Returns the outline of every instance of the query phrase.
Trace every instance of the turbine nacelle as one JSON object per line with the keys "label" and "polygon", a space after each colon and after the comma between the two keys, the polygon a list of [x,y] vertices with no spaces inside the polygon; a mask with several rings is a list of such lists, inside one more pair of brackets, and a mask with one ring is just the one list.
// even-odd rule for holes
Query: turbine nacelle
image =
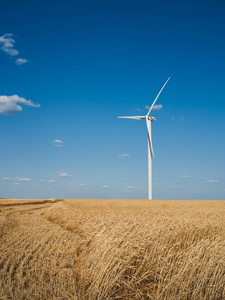
{"label": "turbine nacelle", "polygon": [[145,120],[155,121],[156,119],[157,118],[153,117],[147,115],[145,116],[122,116],[117,118],[121,118],[132,119],[138,120],[147,119]]}
{"label": "turbine nacelle", "polygon": [[156,119],[157,118],[153,117],[150,116],[146,118],[149,118],[147,119],[151,121],[155,121]]}

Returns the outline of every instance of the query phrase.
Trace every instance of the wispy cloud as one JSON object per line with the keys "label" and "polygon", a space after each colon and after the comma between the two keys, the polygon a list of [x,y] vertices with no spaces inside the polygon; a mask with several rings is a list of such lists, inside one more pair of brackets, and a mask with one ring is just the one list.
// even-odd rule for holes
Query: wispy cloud
{"label": "wispy cloud", "polygon": [[[11,56],[17,56],[19,53],[19,51],[14,48],[15,42],[16,41],[12,38],[13,36],[13,34],[11,33],[7,34],[2,35],[4,36],[0,36],[0,49],[6,53]],[[23,58],[16,58],[18,59],[14,62],[18,65],[21,65],[27,63],[28,61],[27,59]]]}
{"label": "wispy cloud", "polygon": [[142,110],[138,108],[136,108],[133,110],[140,111]]}
{"label": "wispy cloud", "polygon": [[173,117],[171,118],[172,120],[177,122],[185,120],[184,119],[184,117],[182,116],[180,117],[175,117],[177,118]]}
{"label": "wispy cloud", "polygon": [[122,154],[119,154],[118,157],[130,157],[130,155],[126,153]]}
{"label": "wispy cloud", "polygon": [[21,184],[17,182],[12,185],[18,186],[22,185]]}
{"label": "wispy cloud", "polygon": [[136,187],[132,186],[128,186],[125,188],[130,189],[134,189]]}
{"label": "wispy cloud", "polygon": [[14,62],[18,65],[21,65],[27,63],[28,61],[28,60],[23,58],[19,58]]}
{"label": "wispy cloud", "polygon": [[53,179],[49,180],[48,179],[48,183],[55,183],[55,180]]}
{"label": "wispy cloud", "polygon": [[[154,105],[153,110],[159,110],[163,108],[164,107],[160,104],[158,105]],[[145,106],[146,109],[150,109],[150,106]]]}
{"label": "wispy cloud", "polygon": [[109,189],[109,186],[108,185],[104,185],[100,187],[103,189]]}
{"label": "wispy cloud", "polygon": [[85,186],[85,184],[81,183],[80,182],[79,186]]}
{"label": "wispy cloud", "polygon": [[152,184],[157,185],[163,186],[166,184],[163,183],[159,183],[157,182]]}
{"label": "wispy cloud", "polygon": [[31,181],[31,178],[25,178],[17,177],[13,180],[21,182],[26,182]]}
{"label": "wispy cloud", "polygon": [[45,180],[41,179],[39,180],[36,181],[38,182],[45,182]]}
{"label": "wispy cloud", "polygon": [[13,178],[3,177],[2,180],[7,181],[13,181],[14,179]]}
{"label": "wispy cloud", "polygon": [[130,192],[134,192],[135,188],[135,186],[126,186],[124,190],[126,190],[124,191],[129,193]]}
{"label": "wispy cloud", "polygon": [[11,34],[4,34],[4,35],[0,37],[0,43],[1,47],[0,49],[6,53],[11,56],[17,56],[19,53],[19,51],[15,49],[14,48],[15,40],[12,38],[13,34],[9,33]]}
{"label": "wispy cloud", "polygon": [[31,178],[27,178],[17,177],[13,178],[3,177],[2,180],[7,181],[12,181],[23,182],[27,182],[33,180]]}
{"label": "wispy cloud", "polygon": [[72,178],[72,176],[68,174],[63,172],[59,172],[59,175],[56,177],[61,177]]}
{"label": "wispy cloud", "polygon": [[56,139],[53,141],[53,145],[57,147],[63,147],[63,141],[59,140],[61,139]]}
{"label": "wispy cloud", "polygon": [[163,108],[163,107],[160,103],[159,105],[155,105],[153,108],[153,110],[159,110]]}
{"label": "wispy cloud", "polygon": [[200,182],[211,183],[216,183],[221,182],[219,180],[211,179],[207,179]]}
{"label": "wispy cloud", "polygon": [[34,104],[31,100],[27,100],[24,98],[17,95],[8,96],[4,95],[5,96],[0,96],[0,114],[8,115],[22,111],[22,106],[19,104],[21,104],[33,107],[40,107],[40,104]]}
{"label": "wispy cloud", "polygon": [[179,178],[190,178],[192,176],[186,175],[183,175],[179,176]]}
{"label": "wispy cloud", "polygon": [[180,186],[171,186],[168,188],[175,189],[180,189],[182,187]]}
{"label": "wispy cloud", "polygon": [[62,143],[64,142],[59,139],[57,139],[53,142],[58,143]]}

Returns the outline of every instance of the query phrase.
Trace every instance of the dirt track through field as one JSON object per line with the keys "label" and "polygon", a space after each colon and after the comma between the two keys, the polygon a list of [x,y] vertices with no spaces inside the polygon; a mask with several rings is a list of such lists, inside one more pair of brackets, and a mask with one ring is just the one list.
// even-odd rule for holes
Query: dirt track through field
{"label": "dirt track through field", "polygon": [[50,222],[41,216],[45,209],[40,209],[11,210],[7,212],[1,227],[0,248],[0,276],[1,280],[0,293],[0,299],[15,299],[16,294],[18,299],[46,299],[46,294],[50,299],[54,296],[62,297],[65,289],[67,295],[74,296],[75,287],[70,277],[74,277],[73,270],[76,263],[77,253],[76,254],[77,237],[70,232]]}

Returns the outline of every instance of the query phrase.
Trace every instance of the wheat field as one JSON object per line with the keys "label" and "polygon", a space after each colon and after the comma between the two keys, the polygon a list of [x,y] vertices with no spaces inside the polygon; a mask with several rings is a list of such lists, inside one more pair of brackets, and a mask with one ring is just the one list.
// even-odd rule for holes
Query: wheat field
{"label": "wheat field", "polygon": [[97,199],[89,200],[82,199],[25,200],[0,199],[0,299],[77,299],[81,300],[124,299],[225,299],[225,201],[125,200],[101,200]]}

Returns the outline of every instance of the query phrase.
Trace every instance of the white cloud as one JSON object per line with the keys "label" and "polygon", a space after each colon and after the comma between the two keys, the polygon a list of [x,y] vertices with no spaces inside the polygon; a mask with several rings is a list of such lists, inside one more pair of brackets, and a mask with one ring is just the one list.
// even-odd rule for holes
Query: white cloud
{"label": "white cloud", "polygon": [[142,110],[138,108],[136,108],[133,110],[140,111]]}
{"label": "white cloud", "polygon": [[19,51],[15,49],[14,48],[15,40],[12,38],[13,34],[6,34],[0,37],[0,43],[1,47],[0,49],[5,52],[11,56],[15,56],[19,54]]}
{"label": "white cloud", "polygon": [[13,181],[14,179],[13,178],[3,177],[2,180],[7,181]]}
{"label": "white cloud", "polygon": [[217,183],[221,181],[218,180],[210,179],[206,179],[208,180],[204,180],[200,182],[213,183]]}
{"label": "white cloud", "polygon": [[79,186],[85,186],[85,184],[81,183],[80,182]]}
{"label": "white cloud", "polygon": [[38,182],[44,182],[46,180],[41,179],[39,180],[36,181]]}
{"label": "white cloud", "polygon": [[21,182],[27,182],[32,180],[29,178],[23,178],[17,177],[13,180]]}
{"label": "white cloud", "polygon": [[57,139],[53,142],[58,143],[62,143],[64,142],[58,139]]}
{"label": "white cloud", "polygon": [[159,183],[157,182],[152,184],[157,185],[165,186],[164,185],[166,184],[162,183]]}
{"label": "white cloud", "polygon": [[56,139],[52,142],[54,143],[52,144],[58,147],[63,147],[63,141],[60,140],[60,139]]}
{"label": "white cloud", "polygon": [[51,179],[52,180],[48,180],[49,183],[55,183],[55,180]]}
{"label": "white cloud", "polygon": [[12,185],[18,186],[22,185],[21,184],[17,182]]}
{"label": "white cloud", "polygon": [[108,185],[104,185],[100,187],[103,189],[108,189],[110,187]]}
{"label": "white cloud", "polygon": [[182,187],[180,186],[171,186],[168,188],[175,189],[180,189]]}
{"label": "white cloud", "polygon": [[6,181],[11,181],[26,182],[31,181],[31,178],[23,178],[19,177],[13,178],[4,177],[3,180]]}
{"label": "white cloud", "polygon": [[130,193],[134,192],[135,188],[134,186],[126,186],[125,188],[125,192],[129,193],[132,192]]}
{"label": "white cloud", "polygon": [[155,105],[153,108],[153,110],[159,110],[163,108],[163,107],[160,103],[159,105]]}
{"label": "white cloud", "polygon": [[58,173],[60,174],[56,177],[63,177],[72,178],[72,176],[67,174],[68,173],[60,172]]}
{"label": "white cloud", "polygon": [[181,175],[183,176],[179,176],[179,178],[190,178],[192,176],[186,175]]}
{"label": "white cloud", "polygon": [[17,65],[21,65],[28,62],[28,60],[23,58],[18,58],[15,62]]}
{"label": "white cloud", "polygon": [[130,155],[126,153],[122,154],[119,154],[118,157],[130,157]]}
{"label": "white cloud", "polygon": [[17,95],[8,96],[4,95],[5,96],[0,96],[0,114],[8,115],[11,114],[22,111],[22,107],[19,105],[17,104],[23,104],[29,106],[36,107],[40,107],[40,104],[34,104],[31,100],[27,100],[24,98],[20,97]]}
{"label": "white cloud", "polygon": [[[164,107],[160,104],[158,105],[154,105],[153,110],[159,110],[163,108]],[[150,109],[150,107],[149,106],[145,106],[146,109]]]}
{"label": "white cloud", "polygon": [[184,117],[182,116],[180,117],[176,117],[176,118],[174,117],[170,118],[174,121],[179,122],[184,120]]}

